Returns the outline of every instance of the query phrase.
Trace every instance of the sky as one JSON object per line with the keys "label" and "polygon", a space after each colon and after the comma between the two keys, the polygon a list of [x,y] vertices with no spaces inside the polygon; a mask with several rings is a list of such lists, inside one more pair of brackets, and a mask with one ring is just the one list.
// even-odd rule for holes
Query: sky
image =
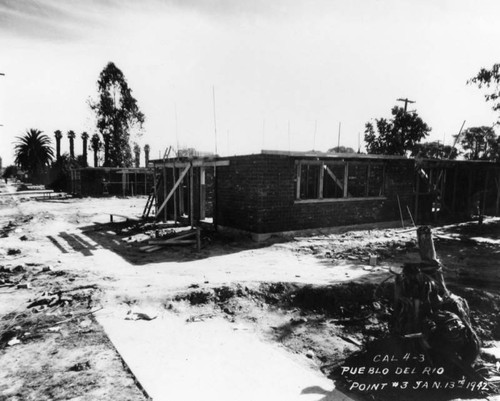
{"label": "sky", "polygon": [[[484,99],[484,91],[465,83],[481,69],[500,62],[500,5],[498,1],[430,0],[88,0],[0,0],[0,74],[0,132],[0,155],[5,166],[13,162],[13,142],[29,128],[39,129],[52,138],[54,130],[95,133],[95,117],[87,102],[97,96],[97,78],[110,60],[122,70],[146,119],[142,135],[134,131],[131,138],[142,146],[149,143],[152,157],[162,154],[167,147],[193,147],[198,150],[226,155],[257,153],[263,149],[300,151],[329,149],[339,144],[363,150],[364,125],[373,118],[388,117],[398,98],[409,98],[417,103],[410,105],[433,130],[428,140],[440,140],[450,145],[465,119],[465,127],[493,124],[497,117]],[[66,136],[62,142],[62,152],[70,151]],[[75,152],[82,154],[81,141],[76,141]]]}

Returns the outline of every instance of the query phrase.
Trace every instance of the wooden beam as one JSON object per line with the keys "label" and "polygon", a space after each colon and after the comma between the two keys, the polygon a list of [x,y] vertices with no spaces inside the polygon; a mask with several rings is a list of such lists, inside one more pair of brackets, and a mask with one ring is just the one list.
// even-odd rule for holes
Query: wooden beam
{"label": "wooden beam", "polygon": [[[331,170],[328,166],[325,165],[325,169],[329,175],[341,190],[344,195],[344,187],[342,183]],[[350,194],[347,195],[350,196]]]}
{"label": "wooden beam", "polygon": [[158,217],[160,213],[163,209],[172,195],[176,192],[175,191],[178,187],[182,181],[184,177],[190,169],[191,165],[187,165],[184,169],[181,174],[178,180],[177,180],[167,196],[164,200],[160,207],[157,209],[156,213],[156,217]]}
{"label": "wooden beam", "polygon": [[455,218],[456,210],[456,191],[458,176],[458,169],[459,169],[458,165],[455,165],[454,170],[453,182],[452,199],[452,213]]}
{"label": "wooden beam", "polygon": [[415,222],[418,224],[419,220],[420,221],[418,213],[419,200],[420,194],[420,181],[421,177],[419,171],[416,176],[416,185],[415,204],[414,214],[415,218]]}
{"label": "wooden beam", "polygon": [[486,175],[484,183],[483,198],[483,202],[481,213],[482,216],[484,216],[486,207],[486,201],[488,186],[489,172],[489,168],[486,172]]}
{"label": "wooden beam", "polygon": [[495,181],[497,188],[497,195],[496,202],[495,215],[498,216],[500,215],[500,170],[499,173],[498,177],[495,177]]}
{"label": "wooden beam", "polygon": [[[166,167],[163,167],[162,171],[163,175],[163,188],[164,198],[166,198],[167,194],[167,180],[166,171]],[[164,221],[166,222],[168,219],[167,211],[167,207],[165,207],[164,210]]]}
{"label": "wooden beam", "polygon": [[348,175],[349,165],[348,161],[345,165],[344,174],[344,182],[343,195],[346,199],[349,195],[348,190]]}
{"label": "wooden beam", "polygon": [[194,227],[194,169],[192,166],[189,171],[190,175],[189,180],[189,193],[190,209],[189,207],[190,223],[191,227]]}
{"label": "wooden beam", "polygon": [[[176,197],[174,193],[173,199],[174,205],[174,224],[178,223],[177,222],[177,195]],[[174,163],[172,170],[172,182],[174,183],[176,182],[175,175],[176,168]]]}
{"label": "wooden beam", "polygon": [[200,167],[200,220],[204,220],[206,216],[206,207],[205,203],[206,199],[206,186],[205,182],[206,178],[206,174],[205,167],[201,166],[203,167]]}
{"label": "wooden beam", "polygon": [[158,164],[166,167],[171,168],[175,166],[179,168],[182,168],[187,166],[200,167],[204,166],[207,167],[207,166],[212,167],[222,167],[231,165],[229,160],[213,161],[200,161],[194,160],[191,162],[172,162],[156,163]]}
{"label": "wooden beam", "polygon": [[370,164],[368,164],[367,169],[366,175],[365,190],[365,196],[368,196],[369,192],[369,187],[370,169]]}
{"label": "wooden beam", "polygon": [[321,199],[323,198],[323,194],[324,174],[324,163],[322,163],[320,168],[319,181],[319,185],[318,198]]}

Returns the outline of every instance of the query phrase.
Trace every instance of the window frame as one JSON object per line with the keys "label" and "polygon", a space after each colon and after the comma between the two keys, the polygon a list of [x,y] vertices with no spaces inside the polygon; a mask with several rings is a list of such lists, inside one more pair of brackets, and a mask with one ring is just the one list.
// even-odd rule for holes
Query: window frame
{"label": "window frame", "polygon": [[[386,199],[386,163],[378,161],[363,162],[359,161],[333,160],[298,160],[295,162],[296,168],[296,184],[295,203],[317,203],[340,202]],[[343,186],[343,196],[336,198],[325,198],[323,193],[324,187],[324,183],[325,171],[329,165],[340,165],[344,167]],[[300,197],[301,189],[301,183],[302,179],[301,174],[303,165],[317,165],[319,170],[318,179],[318,193],[317,198],[311,198],[303,199]],[[349,195],[349,167],[355,165],[366,165],[366,181],[365,185],[364,196],[358,196],[354,197]],[[369,190],[369,181],[371,166],[382,166],[382,176],[381,185],[382,195],[374,196],[368,196]]]}

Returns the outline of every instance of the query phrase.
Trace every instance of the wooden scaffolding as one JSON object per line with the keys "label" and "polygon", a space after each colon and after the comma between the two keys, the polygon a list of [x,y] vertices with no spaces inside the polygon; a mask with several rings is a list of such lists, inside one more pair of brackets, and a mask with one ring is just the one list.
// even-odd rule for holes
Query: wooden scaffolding
{"label": "wooden scaffolding", "polygon": [[500,165],[490,162],[478,161],[436,160],[426,159],[416,161],[414,215],[418,224],[440,219],[451,220],[461,220],[486,214],[500,216]]}
{"label": "wooden scaffolding", "polygon": [[175,224],[183,223],[195,227],[202,223],[213,224],[215,219],[217,174],[217,167],[229,165],[229,160],[191,159],[165,159],[152,161],[155,180],[154,184],[143,211],[143,218],[149,218],[152,214],[156,221],[171,221]]}

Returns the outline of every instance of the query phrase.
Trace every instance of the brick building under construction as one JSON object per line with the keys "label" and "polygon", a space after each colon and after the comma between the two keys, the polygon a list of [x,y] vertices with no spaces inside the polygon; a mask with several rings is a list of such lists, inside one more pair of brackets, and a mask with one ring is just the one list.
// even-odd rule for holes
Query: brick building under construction
{"label": "brick building under construction", "polygon": [[500,201],[500,164],[486,161],[424,160],[398,156],[267,151],[257,154],[221,158],[163,159],[149,161],[156,178],[154,193],[146,209],[159,220],[183,221],[192,225],[213,224],[217,229],[234,230],[250,233],[257,240],[280,233],[380,223],[407,224],[413,221],[419,224],[437,221],[465,221],[476,215],[499,215]]}

